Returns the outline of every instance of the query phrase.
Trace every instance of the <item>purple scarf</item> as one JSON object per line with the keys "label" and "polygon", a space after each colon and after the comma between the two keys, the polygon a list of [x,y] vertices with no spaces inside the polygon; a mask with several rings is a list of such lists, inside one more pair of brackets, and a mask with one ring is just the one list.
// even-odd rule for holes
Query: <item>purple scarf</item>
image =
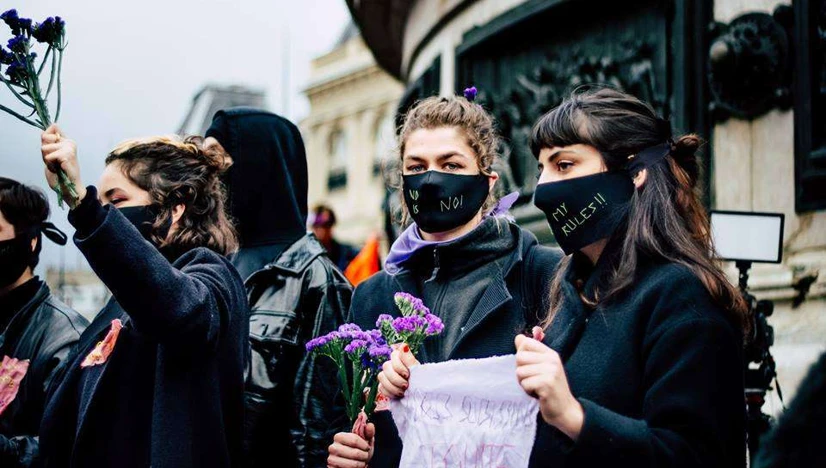
{"label": "purple scarf", "polygon": [[[413,223],[405,229],[399,237],[392,245],[389,253],[385,261],[385,271],[391,275],[395,275],[401,271],[402,264],[412,257],[415,252],[423,248],[430,246],[453,242],[462,237],[443,241],[429,241],[422,239],[416,224]],[[510,214],[509,210],[517,200],[519,196],[519,192],[512,192],[499,200],[495,206],[485,217],[501,217],[513,223],[514,219]]]}

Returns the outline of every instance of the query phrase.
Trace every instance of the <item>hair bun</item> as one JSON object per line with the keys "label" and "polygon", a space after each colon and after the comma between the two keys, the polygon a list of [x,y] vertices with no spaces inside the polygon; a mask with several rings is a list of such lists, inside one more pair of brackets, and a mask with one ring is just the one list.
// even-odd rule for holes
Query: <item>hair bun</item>
{"label": "hair bun", "polygon": [[677,139],[672,144],[671,156],[680,167],[688,174],[691,179],[692,183],[696,183],[699,176],[699,165],[696,153],[699,148],[704,142],[697,134],[688,134],[682,136]]}
{"label": "hair bun", "polygon": [[197,136],[189,136],[184,141],[185,144],[190,145],[195,149],[194,153],[209,169],[218,173],[222,172],[229,167],[228,160],[228,155],[224,149],[219,145],[215,145],[205,146],[203,137]]}

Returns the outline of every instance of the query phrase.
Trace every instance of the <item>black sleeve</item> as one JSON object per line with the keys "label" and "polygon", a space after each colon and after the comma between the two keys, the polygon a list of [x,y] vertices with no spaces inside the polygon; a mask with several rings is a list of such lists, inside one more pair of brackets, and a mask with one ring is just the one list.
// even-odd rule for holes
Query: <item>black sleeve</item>
{"label": "black sleeve", "polygon": [[310,317],[313,325],[310,334],[303,336],[300,344],[303,355],[298,368],[293,390],[298,417],[294,419],[290,430],[293,442],[298,454],[299,466],[304,467],[326,466],[328,447],[332,442],[335,434],[350,429],[344,408],[343,398],[339,394],[338,374],[336,366],[329,358],[304,351],[304,346],[308,340],[334,330],[344,323],[344,319],[350,304],[352,290],[348,284],[330,277],[325,284],[315,295],[316,299],[310,301],[305,314]]}
{"label": "black sleeve", "polygon": [[31,436],[20,436],[9,438],[0,433],[0,466],[11,468],[28,468],[34,466],[35,459],[39,448],[39,441],[37,437]]}
{"label": "black sleeve", "polygon": [[622,415],[586,399],[580,399],[585,415],[584,424],[578,440],[570,446],[570,457],[575,466],[697,467],[737,466],[745,451],[745,417],[741,341],[732,327],[724,321],[697,317],[656,330],[645,341],[644,392],[642,399],[643,416],[635,418]]}
{"label": "black sleeve", "polygon": [[175,268],[156,248],[143,238],[134,226],[115,208],[100,205],[95,188],[90,186],[86,196],[79,206],[70,213],[69,220],[76,228],[75,242],[99,278],[104,282],[123,309],[127,312],[139,331],[160,341],[172,342],[193,355],[197,350],[212,349],[236,302],[229,284],[242,285],[242,281],[224,258],[206,249],[193,249],[178,260],[186,265],[179,269]]}

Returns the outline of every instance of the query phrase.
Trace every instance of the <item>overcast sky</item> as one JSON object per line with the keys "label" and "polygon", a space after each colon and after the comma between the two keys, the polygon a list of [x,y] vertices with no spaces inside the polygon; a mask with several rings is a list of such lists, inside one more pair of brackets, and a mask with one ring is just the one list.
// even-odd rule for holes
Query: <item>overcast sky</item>
{"label": "overcast sky", "polygon": [[[173,133],[181,123],[196,91],[207,83],[243,85],[265,89],[271,110],[284,114],[284,91],[290,95],[287,115],[296,122],[310,111],[301,90],[307,83],[310,59],[330,49],[350,18],[344,0],[143,0],[139,1],[61,0],[14,1],[0,0],[0,11],[15,7],[21,15],[39,21],[48,16],[61,16],[66,20],[68,45],[63,64],[63,106],[60,124],[66,134],[78,142],[83,177],[86,183],[97,183],[107,151],[120,141],[131,137]],[[0,111],[0,175],[45,188],[39,151],[39,131]],[[74,233],[66,221],[66,211],[57,208],[55,197],[50,193],[53,221],[69,234]],[[60,248],[45,240],[42,264],[57,265],[60,260]],[[65,250],[67,268],[85,267],[82,257],[73,246]],[[283,81],[284,52],[289,47],[290,79],[286,91]],[[10,107],[15,101],[3,86],[0,90],[0,103]],[[4,45],[10,34],[5,24],[0,23],[0,40]]]}

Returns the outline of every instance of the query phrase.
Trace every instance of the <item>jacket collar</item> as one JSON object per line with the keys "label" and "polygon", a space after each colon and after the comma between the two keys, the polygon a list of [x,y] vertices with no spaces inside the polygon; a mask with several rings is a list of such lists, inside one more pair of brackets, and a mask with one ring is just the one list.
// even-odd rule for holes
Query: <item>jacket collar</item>
{"label": "jacket collar", "polygon": [[260,270],[253,273],[246,281],[249,282],[258,275],[264,272],[275,270],[288,275],[294,276],[298,276],[307,269],[311,262],[320,256],[325,254],[326,250],[312,233],[308,233],[291,245],[275,259],[266,265]]}
{"label": "jacket collar", "polygon": [[[448,355],[448,359],[452,359],[460,347],[479,325],[486,321],[495,311],[500,310],[502,306],[513,299],[508,289],[506,279],[515,267],[524,260],[525,252],[536,245],[537,241],[533,235],[521,230],[514,224],[508,223],[508,227],[517,239],[511,255],[506,255],[499,271],[492,278],[470,315],[464,328]],[[421,292],[414,273],[407,268],[403,268],[397,275],[391,276],[400,290],[421,297]]]}
{"label": "jacket collar", "polygon": [[0,348],[1,350],[10,332],[26,324],[33,313],[50,295],[50,290],[48,286],[44,281],[34,295],[9,321],[7,325],[0,335]]}

